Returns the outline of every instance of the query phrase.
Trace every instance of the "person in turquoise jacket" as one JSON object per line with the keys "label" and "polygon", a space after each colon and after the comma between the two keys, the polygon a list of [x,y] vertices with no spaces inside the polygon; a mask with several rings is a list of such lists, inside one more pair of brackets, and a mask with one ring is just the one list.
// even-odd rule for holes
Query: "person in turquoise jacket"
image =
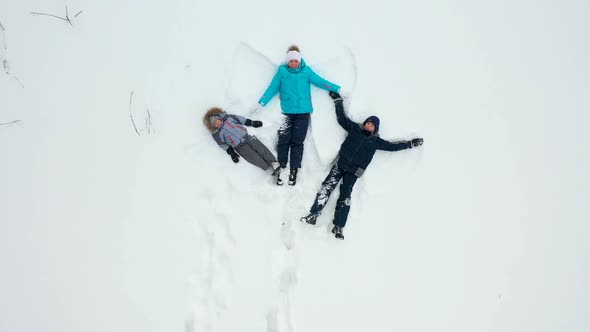
{"label": "person in turquoise jacket", "polygon": [[[278,142],[277,146],[278,160],[282,169],[286,168],[288,161],[290,166],[289,185],[295,185],[298,170],[301,166],[304,144],[310,120],[310,115],[313,111],[310,83],[327,91],[339,92],[341,87],[326,80],[314,72],[305,62],[297,46],[291,46],[287,53],[286,62],[280,65],[270,84],[258,102],[263,108],[278,92],[282,111],[285,116],[284,120],[278,131]],[[282,185],[282,181],[278,172],[277,179],[277,185]]]}

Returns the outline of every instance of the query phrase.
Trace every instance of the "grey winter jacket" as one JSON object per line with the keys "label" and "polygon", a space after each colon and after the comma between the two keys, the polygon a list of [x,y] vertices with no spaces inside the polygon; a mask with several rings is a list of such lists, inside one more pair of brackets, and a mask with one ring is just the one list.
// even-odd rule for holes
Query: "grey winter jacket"
{"label": "grey winter jacket", "polygon": [[223,122],[222,126],[218,129],[212,132],[212,136],[219,146],[225,150],[227,150],[230,146],[234,148],[241,144],[245,139],[247,135],[247,129],[243,126],[246,122],[247,119],[245,117],[238,115],[229,114],[225,112],[221,112],[219,116]]}

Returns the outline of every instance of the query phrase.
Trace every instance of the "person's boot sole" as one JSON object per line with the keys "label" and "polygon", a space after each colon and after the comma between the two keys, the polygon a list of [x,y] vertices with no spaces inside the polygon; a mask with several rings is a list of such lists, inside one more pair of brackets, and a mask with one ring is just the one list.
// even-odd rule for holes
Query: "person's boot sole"
{"label": "person's boot sole", "polygon": [[313,222],[308,222],[306,218],[304,217],[303,216],[300,220],[300,221],[310,225],[314,225],[316,224],[316,220],[313,220]]}

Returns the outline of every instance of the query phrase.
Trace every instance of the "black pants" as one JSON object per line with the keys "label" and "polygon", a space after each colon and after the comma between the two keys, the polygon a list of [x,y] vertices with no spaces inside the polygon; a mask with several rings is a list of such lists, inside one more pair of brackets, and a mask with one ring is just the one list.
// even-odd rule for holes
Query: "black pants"
{"label": "black pants", "polygon": [[286,168],[288,161],[291,168],[301,168],[301,164],[303,155],[304,143],[309,125],[310,115],[308,112],[303,114],[286,114],[281,126],[278,131],[278,143],[277,147],[278,161],[282,168]]}
{"label": "black pants", "polygon": [[358,178],[352,173],[347,172],[340,168],[336,161],[330,171],[330,172],[322,184],[322,186],[316,197],[315,201],[310,211],[311,213],[319,215],[328,201],[330,195],[338,184],[342,180],[340,187],[340,194],[336,206],[333,224],[339,226],[343,227],[345,226],[350,209],[351,195],[354,185]]}

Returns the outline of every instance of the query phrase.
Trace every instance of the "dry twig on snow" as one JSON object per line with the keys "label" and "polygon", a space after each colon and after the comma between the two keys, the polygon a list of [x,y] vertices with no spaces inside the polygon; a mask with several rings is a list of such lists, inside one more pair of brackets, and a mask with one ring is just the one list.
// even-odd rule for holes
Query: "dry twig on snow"
{"label": "dry twig on snow", "polygon": [[7,49],[6,40],[5,32],[5,28],[0,21],[0,30],[1,36],[0,34],[2,44],[0,44],[0,48],[4,49],[5,50]]}
{"label": "dry twig on snow", "polygon": [[134,121],[131,109],[132,102],[133,96],[133,90],[130,95],[129,106],[129,110],[130,118],[136,133],[137,133],[138,136],[142,136],[141,135],[138,130]]}
{"label": "dry twig on snow", "polygon": [[142,133],[147,132],[147,134],[151,134],[155,132],[153,128],[151,117],[151,113],[149,109],[147,107],[146,110],[146,115],[144,123],[144,127],[140,130],[139,131],[137,127],[133,116],[132,107],[132,103],[134,92],[135,91],[131,91],[129,103],[129,113],[132,124],[135,131],[138,136],[142,136]]}
{"label": "dry twig on snow", "polygon": [[10,72],[10,67],[5,53],[7,49],[5,30],[5,28],[0,21],[0,42],[1,40],[0,49],[0,59],[2,62],[2,66],[4,70],[5,73],[17,81],[19,85],[23,88],[24,88],[24,86],[17,77]]}
{"label": "dry twig on snow", "polygon": [[16,80],[19,85],[23,88],[24,88],[24,86],[19,79],[15,76],[11,74],[9,75],[15,80]]}
{"label": "dry twig on snow", "polygon": [[0,126],[6,126],[8,127],[12,125],[21,121],[22,120],[15,120],[13,121],[4,123],[0,123]]}
{"label": "dry twig on snow", "polygon": [[63,17],[58,16],[51,14],[36,12],[31,12],[31,15],[47,16],[56,18],[70,23],[71,25],[71,21],[70,20]]}
{"label": "dry twig on snow", "polygon": [[150,109],[146,109],[147,114],[145,126],[148,133],[149,134],[151,134],[153,131],[152,127],[151,114],[149,110]]}
{"label": "dry twig on snow", "polygon": [[[56,18],[60,20],[62,20],[70,24],[70,26],[74,26],[73,25],[72,21],[69,16],[69,12],[67,4],[65,6],[65,17],[63,17],[51,14],[39,12],[31,12],[32,15],[47,16]],[[83,12],[83,10],[75,14],[74,17],[75,18]]]}

